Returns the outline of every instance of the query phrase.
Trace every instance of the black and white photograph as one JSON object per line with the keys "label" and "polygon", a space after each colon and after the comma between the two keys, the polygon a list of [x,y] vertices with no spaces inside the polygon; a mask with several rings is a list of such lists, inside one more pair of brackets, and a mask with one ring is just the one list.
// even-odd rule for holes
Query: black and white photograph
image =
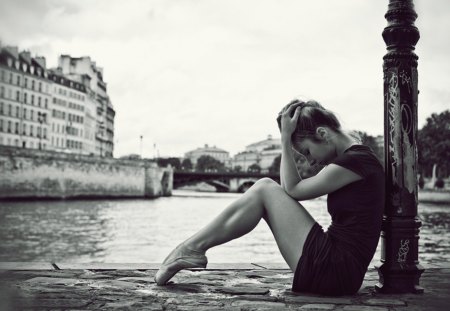
{"label": "black and white photograph", "polygon": [[0,310],[173,310],[198,311],[309,310],[360,311],[445,310],[450,303],[450,27],[450,2],[446,0],[124,0],[0,0]]}

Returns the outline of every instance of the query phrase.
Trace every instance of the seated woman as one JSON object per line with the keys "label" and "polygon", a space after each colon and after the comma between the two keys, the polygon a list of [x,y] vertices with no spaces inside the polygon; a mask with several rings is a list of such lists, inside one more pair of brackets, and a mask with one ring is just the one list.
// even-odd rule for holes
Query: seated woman
{"label": "seated woman", "polygon": [[[258,181],[248,190],[205,227],[174,249],[163,262],[155,277],[157,285],[165,285],[180,269],[206,267],[207,261],[205,253],[209,248],[219,245],[242,236],[254,229],[261,219],[267,221],[282,255],[294,274],[292,290],[331,295],[353,294],[358,291],[363,281],[366,270],[375,252],[380,234],[384,200],[384,174],[382,166],[373,152],[369,147],[359,144],[354,137],[343,131],[335,115],[315,101],[306,101],[294,100],[282,109],[277,119],[281,133],[282,153],[280,172],[281,185],[267,177]],[[328,193],[327,207],[333,221],[325,233],[322,228],[298,201],[313,199]],[[303,155],[311,165],[318,164],[325,166],[318,174],[303,180],[297,170],[293,155],[293,149]]]}

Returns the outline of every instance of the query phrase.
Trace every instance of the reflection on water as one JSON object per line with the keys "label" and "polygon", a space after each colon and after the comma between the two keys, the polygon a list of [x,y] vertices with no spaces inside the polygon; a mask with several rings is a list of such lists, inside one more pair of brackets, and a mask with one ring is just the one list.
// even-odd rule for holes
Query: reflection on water
{"label": "reflection on water", "polygon": [[[0,261],[116,262],[161,262],[172,248],[206,224],[226,206],[240,195],[236,194],[177,192],[175,196],[150,200],[76,201],[0,202]],[[255,230],[246,236],[210,250],[208,256],[210,262],[279,262],[283,261],[267,225],[262,221]],[[420,261],[428,263],[449,261],[450,237],[450,207],[443,205],[421,204],[419,210],[422,226],[420,236]],[[317,221],[326,228],[331,222],[325,207],[327,202],[321,198],[303,203]],[[373,263],[377,263],[380,257],[378,248]]]}

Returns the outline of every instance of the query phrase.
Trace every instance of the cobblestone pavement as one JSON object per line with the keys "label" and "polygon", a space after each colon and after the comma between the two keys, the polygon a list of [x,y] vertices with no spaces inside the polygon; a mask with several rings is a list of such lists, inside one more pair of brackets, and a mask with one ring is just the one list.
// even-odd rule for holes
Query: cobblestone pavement
{"label": "cobblestone pavement", "polygon": [[206,270],[193,270],[180,272],[167,287],[156,286],[153,280],[157,265],[153,264],[94,264],[0,263],[0,310],[187,310],[329,310],[360,311],[417,310],[446,310],[450,302],[450,265],[427,267],[420,281],[425,290],[424,294],[401,294],[391,295],[376,293],[373,288],[378,279],[375,269],[370,269],[359,292],[355,295],[349,296],[330,297],[307,294],[294,294],[289,290],[293,275],[283,264],[210,264]]}

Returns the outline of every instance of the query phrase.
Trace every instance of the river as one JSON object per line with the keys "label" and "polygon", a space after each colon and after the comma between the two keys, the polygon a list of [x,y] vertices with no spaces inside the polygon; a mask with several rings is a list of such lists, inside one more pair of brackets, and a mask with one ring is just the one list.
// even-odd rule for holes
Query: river
{"label": "river", "polygon": [[[174,191],[174,196],[155,199],[45,201],[23,202],[0,202],[0,261],[24,261],[142,263],[161,262],[172,248],[202,227],[240,195],[225,193],[206,193],[183,191]],[[423,263],[435,263],[448,262],[450,258],[450,209],[449,205],[419,204],[419,215],[422,222],[419,244],[419,260]],[[209,250],[207,254],[210,262],[279,262],[283,261],[267,225],[263,220],[252,232],[241,238]],[[323,197],[302,203],[319,223],[326,228],[331,221],[326,209],[326,201]],[[379,263],[380,245],[372,263]]]}

